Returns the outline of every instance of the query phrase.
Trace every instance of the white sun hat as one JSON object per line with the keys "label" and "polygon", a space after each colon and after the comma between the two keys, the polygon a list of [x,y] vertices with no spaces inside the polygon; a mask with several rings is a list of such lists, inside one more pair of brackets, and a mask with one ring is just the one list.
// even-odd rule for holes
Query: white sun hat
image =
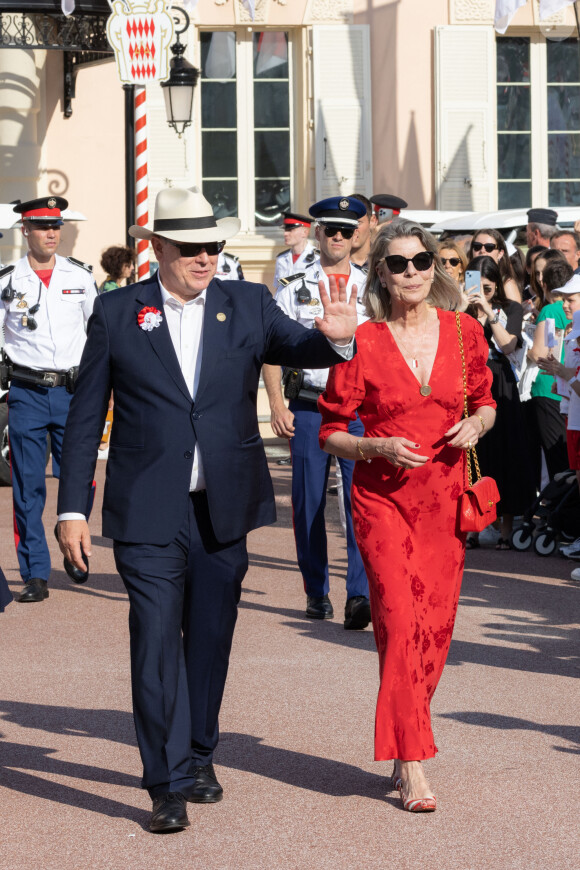
{"label": "white sun hat", "polygon": [[134,225],[129,228],[129,234],[135,238],[149,240],[155,235],[174,241],[188,243],[219,242],[232,237],[240,231],[241,221],[237,218],[229,217],[216,220],[210,204],[200,191],[175,188],[161,190],[156,198],[153,224],[152,228]]}
{"label": "white sun hat", "polygon": [[580,274],[573,274],[569,280],[564,286],[553,291],[559,293],[566,295],[571,294],[580,293]]}

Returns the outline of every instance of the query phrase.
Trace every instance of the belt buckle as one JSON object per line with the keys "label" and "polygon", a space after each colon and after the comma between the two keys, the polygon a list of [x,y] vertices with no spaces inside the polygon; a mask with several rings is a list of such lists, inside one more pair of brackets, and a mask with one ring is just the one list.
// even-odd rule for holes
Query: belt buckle
{"label": "belt buckle", "polygon": [[51,373],[45,372],[43,380],[46,385],[53,388],[56,384],[57,375],[55,373]]}

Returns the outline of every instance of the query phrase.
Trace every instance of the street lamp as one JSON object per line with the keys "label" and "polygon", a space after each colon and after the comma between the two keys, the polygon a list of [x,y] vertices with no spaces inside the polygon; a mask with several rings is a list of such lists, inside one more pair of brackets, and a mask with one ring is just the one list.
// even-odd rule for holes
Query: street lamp
{"label": "street lamp", "polygon": [[[178,40],[170,47],[173,55],[170,64],[170,75],[167,81],[161,83],[164,96],[167,121],[170,127],[174,128],[180,139],[186,127],[191,125],[193,94],[199,74],[198,69],[184,59],[183,55],[186,49],[186,45],[180,42],[179,35],[188,29],[190,20],[186,11],[180,7],[172,10],[184,16],[185,22],[181,29],[174,29]],[[178,24],[179,18],[174,17],[174,21]]]}

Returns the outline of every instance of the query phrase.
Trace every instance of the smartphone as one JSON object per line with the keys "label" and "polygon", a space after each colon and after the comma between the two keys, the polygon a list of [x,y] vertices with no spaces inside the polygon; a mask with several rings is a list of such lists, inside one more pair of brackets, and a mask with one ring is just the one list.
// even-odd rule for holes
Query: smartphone
{"label": "smartphone", "polygon": [[465,274],[465,292],[469,296],[480,292],[481,280],[481,272],[476,270],[467,270]]}

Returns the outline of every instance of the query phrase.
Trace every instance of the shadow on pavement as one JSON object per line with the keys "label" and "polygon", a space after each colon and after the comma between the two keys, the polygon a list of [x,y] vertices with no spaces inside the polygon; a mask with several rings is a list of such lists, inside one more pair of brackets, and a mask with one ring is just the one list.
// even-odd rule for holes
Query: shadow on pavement
{"label": "shadow on pavement", "polygon": [[126,711],[106,709],[88,709],[63,706],[51,706],[7,700],[0,700],[0,722],[10,722],[25,728],[33,728],[47,732],[82,737],[82,736],[108,740],[133,746],[137,746],[132,714]]}
{"label": "shadow on pavement", "polygon": [[225,732],[221,736],[215,760],[218,765],[246,772],[285,783],[294,787],[336,797],[360,796],[377,800],[391,802],[400,806],[399,798],[386,797],[392,790],[389,776],[370,773],[347,763],[264,744],[261,738],[242,733]]}
{"label": "shadow on pavement", "polygon": [[[56,782],[51,777],[60,776],[123,787],[141,788],[140,778],[117,771],[53,758],[51,754],[60,750],[43,747],[0,741],[0,784],[5,788],[35,797],[108,816],[129,819],[147,830],[149,814],[142,809],[89,792],[82,789]],[[61,710],[62,708],[42,707],[43,713],[52,709]],[[84,711],[110,713],[111,711]],[[80,711],[71,710],[72,714]],[[44,730],[58,730],[48,728]]]}
{"label": "shadow on pavement", "polygon": [[281,570],[299,573],[298,565],[295,559],[286,559],[275,556],[253,553],[248,553],[249,559],[249,567],[264,567],[276,570]]}
{"label": "shadow on pavement", "polygon": [[469,725],[481,726],[501,730],[512,730],[535,731],[561,738],[574,745],[569,747],[557,746],[551,747],[556,751],[576,754],[580,754],[580,726],[543,724],[519,718],[480,712],[457,712],[440,714],[438,718],[451,719]]}
{"label": "shadow on pavement", "polygon": [[465,571],[459,607],[492,608],[495,621],[481,621],[483,632],[489,643],[473,643],[460,640],[452,640],[448,661],[450,665],[469,663],[532,672],[577,677],[580,663],[580,627],[572,622],[574,618],[572,606],[577,589],[548,582],[540,582],[508,574],[496,575],[488,567],[486,572],[469,568]]}
{"label": "shadow on pavement", "polygon": [[109,574],[90,573],[88,581],[84,584],[75,584],[64,571],[56,571],[52,569],[48,588],[55,589],[112,600],[128,600],[122,580],[117,573]]}
{"label": "shadow on pavement", "polygon": [[[1,768],[2,786],[35,797],[42,798],[65,805],[94,812],[106,816],[126,819],[134,822],[147,831],[150,813],[137,807],[97,795],[86,791],[29,774],[7,768]],[[71,771],[68,775],[75,776],[73,764]]]}
{"label": "shadow on pavement", "polygon": [[265,604],[241,599],[239,607],[269,613],[274,613],[295,621],[281,623],[295,630],[303,636],[338,644],[353,648],[375,650],[374,636],[371,628],[361,631],[345,631],[343,627],[342,614],[335,610],[335,620],[319,620],[306,618],[303,610],[269,606]]}
{"label": "shadow on pavement", "polygon": [[[447,664],[451,666],[467,663],[537,673],[577,677],[580,663],[580,628],[572,623],[571,595],[577,595],[578,589],[549,582],[544,583],[507,574],[499,577],[492,572],[468,568],[465,572],[459,608],[469,607],[492,608],[495,620],[481,623],[486,642],[473,642],[456,639],[452,641]],[[342,626],[342,614],[335,610],[335,620],[307,620],[302,610],[269,606],[265,600],[261,602],[242,600],[239,607],[277,614],[293,621],[283,623],[304,636],[348,647],[376,652],[371,628],[361,632],[345,631]]]}

